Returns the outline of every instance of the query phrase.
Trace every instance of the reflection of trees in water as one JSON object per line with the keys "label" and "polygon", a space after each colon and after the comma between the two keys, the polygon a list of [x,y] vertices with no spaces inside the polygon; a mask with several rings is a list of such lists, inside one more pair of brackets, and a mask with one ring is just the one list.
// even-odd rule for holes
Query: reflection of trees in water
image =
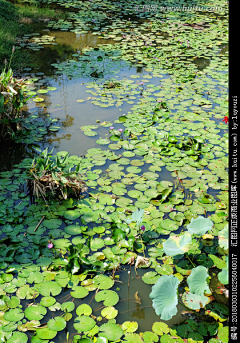
{"label": "reflection of trees in water", "polygon": [[53,144],[54,142],[54,148],[59,148],[61,141],[62,140],[70,140],[71,138],[71,134],[64,134],[60,137],[57,137],[57,134],[51,134],[51,138],[50,136],[47,141],[48,146],[49,144]]}
{"label": "reflection of trees in water", "polygon": [[61,121],[62,126],[65,127],[69,127],[73,125],[74,123],[74,117],[71,116],[67,114],[66,117],[66,119]]}
{"label": "reflection of trees in water", "polygon": [[140,307],[140,304],[136,304],[136,311],[132,312],[131,318],[132,316],[132,318],[141,319],[145,319],[145,310],[144,308],[140,309],[141,305]]}
{"label": "reflection of trees in water", "polygon": [[0,142],[0,172],[12,170],[13,166],[16,164],[20,163],[24,158],[28,157],[33,156],[33,147],[26,144],[17,143],[9,141],[10,142]]}

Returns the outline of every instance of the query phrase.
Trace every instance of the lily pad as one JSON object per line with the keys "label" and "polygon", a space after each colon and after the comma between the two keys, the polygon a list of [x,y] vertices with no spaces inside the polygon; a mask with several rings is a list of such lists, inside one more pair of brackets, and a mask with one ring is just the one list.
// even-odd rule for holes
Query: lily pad
{"label": "lily pad", "polygon": [[33,305],[26,308],[24,312],[26,318],[30,320],[41,320],[47,312],[47,310],[44,306],[38,305],[34,305],[33,303]]}
{"label": "lily pad", "polygon": [[100,334],[103,338],[104,337],[110,341],[115,341],[119,340],[122,336],[124,332],[123,331],[121,327],[116,324],[111,323],[107,323],[100,326]]}
{"label": "lily pad", "polygon": [[83,315],[81,316],[76,317],[73,325],[74,327],[79,333],[91,330],[95,325],[96,323],[94,319],[88,316]]}
{"label": "lily pad", "polygon": [[60,317],[53,317],[55,318],[50,319],[47,324],[49,329],[57,331],[62,331],[66,326],[66,320],[65,322],[64,318]]}
{"label": "lily pad", "polygon": [[95,299],[98,302],[103,301],[103,304],[106,306],[113,306],[117,304],[119,300],[119,296],[118,295],[115,291],[109,290],[102,290],[96,294]]}

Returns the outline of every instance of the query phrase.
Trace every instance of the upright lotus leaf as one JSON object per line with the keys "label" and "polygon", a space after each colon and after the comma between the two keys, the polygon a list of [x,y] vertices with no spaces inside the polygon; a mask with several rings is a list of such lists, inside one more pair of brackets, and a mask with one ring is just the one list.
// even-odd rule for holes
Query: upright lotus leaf
{"label": "upright lotus leaf", "polygon": [[227,223],[224,227],[224,229],[219,232],[218,236],[219,242],[219,246],[226,250],[227,250],[229,246],[228,238],[229,236],[229,232],[228,225]]}
{"label": "upright lotus leaf", "polygon": [[166,255],[173,256],[180,254],[184,254],[186,252],[190,249],[190,245],[192,241],[192,239],[190,233],[186,232],[182,236],[176,235],[169,237],[163,244],[163,250]]}
{"label": "upright lotus leaf", "polygon": [[209,219],[202,216],[199,216],[195,219],[192,218],[190,224],[187,225],[188,232],[191,234],[202,235],[204,235],[207,231],[211,230],[213,226],[213,222]]}
{"label": "upright lotus leaf", "polygon": [[228,255],[226,258],[226,263],[227,267],[222,269],[222,271],[217,274],[219,275],[217,275],[220,282],[225,285],[229,283],[229,269],[228,271],[229,266],[228,259]]}
{"label": "upright lotus leaf", "polygon": [[188,276],[187,280],[187,284],[188,282],[190,292],[195,294],[201,296],[205,294],[211,294],[211,292],[206,281],[206,280],[209,276],[207,272],[207,268],[203,266],[199,266],[197,267],[192,269],[190,276]]}
{"label": "upright lotus leaf", "polygon": [[149,296],[149,297],[153,299],[153,307],[157,315],[161,316],[161,320],[168,320],[172,318],[177,312],[178,294],[177,289],[180,282],[177,277],[172,275],[168,276],[169,275],[164,275],[159,278],[156,284],[152,287],[152,291]]}
{"label": "upright lotus leaf", "polygon": [[130,224],[132,221],[136,221],[137,225],[140,225],[143,219],[144,209],[139,209],[141,210],[137,210],[133,212],[131,218],[125,219],[126,223]]}

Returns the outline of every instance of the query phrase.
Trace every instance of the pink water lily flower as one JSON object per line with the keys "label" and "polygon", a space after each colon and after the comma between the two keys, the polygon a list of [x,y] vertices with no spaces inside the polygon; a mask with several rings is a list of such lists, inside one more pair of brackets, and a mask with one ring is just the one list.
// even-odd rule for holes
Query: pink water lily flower
{"label": "pink water lily flower", "polygon": [[53,243],[49,243],[48,246],[49,249],[52,249],[53,247]]}

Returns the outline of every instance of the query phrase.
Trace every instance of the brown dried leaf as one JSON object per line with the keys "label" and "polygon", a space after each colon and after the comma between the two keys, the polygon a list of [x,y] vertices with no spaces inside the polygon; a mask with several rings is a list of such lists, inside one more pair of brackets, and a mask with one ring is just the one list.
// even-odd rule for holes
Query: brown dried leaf
{"label": "brown dried leaf", "polygon": [[140,304],[141,304],[141,299],[138,295],[138,291],[137,291],[134,296],[136,300],[133,302]]}
{"label": "brown dried leaf", "polygon": [[149,258],[146,258],[141,256],[137,256],[137,259],[135,265],[135,270],[140,266],[148,266],[150,265]]}

